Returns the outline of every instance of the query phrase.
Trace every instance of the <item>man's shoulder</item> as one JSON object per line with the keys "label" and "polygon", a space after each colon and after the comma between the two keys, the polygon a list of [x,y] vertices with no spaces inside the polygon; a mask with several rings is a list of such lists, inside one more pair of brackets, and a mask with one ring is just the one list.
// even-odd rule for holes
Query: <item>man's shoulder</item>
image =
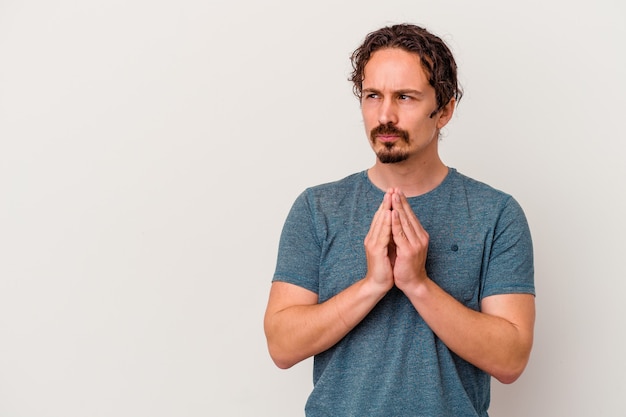
{"label": "man's shoulder", "polygon": [[349,175],[341,179],[329,182],[318,184],[307,188],[306,192],[310,194],[319,196],[345,192],[347,190],[364,185],[366,182],[366,175],[365,171],[361,171]]}
{"label": "man's shoulder", "polygon": [[462,188],[467,196],[480,201],[481,200],[493,201],[494,199],[502,201],[505,201],[511,198],[511,195],[484,182],[461,173],[452,168],[451,171],[451,186],[455,187]]}
{"label": "man's shoulder", "polygon": [[359,171],[346,176],[340,179],[329,182],[318,184],[309,188],[319,190],[333,189],[340,188],[351,187],[355,185],[364,181],[366,177],[366,171]]}
{"label": "man's shoulder", "polygon": [[378,195],[379,191],[374,188],[367,177],[367,171],[360,171],[335,181],[323,183],[306,188],[298,198],[299,204],[303,204],[311,210],[317,212],[323,212],[329,215],[334,215],[343,210],[348,206],[356,208],[364,206],[368,206],[368,202],[372,200],[382,200],[382,195]]}
{"label": "man's shoulder", "polygon": [[486,218],[499,219],[504,217],[514,219],[520,219],[525,218],[524,210],[514,196],[507,192],[503,191],[488,184],[465,175],[455,172],[455,173],[449,193],[457,204],[466,207],[473,215]]}

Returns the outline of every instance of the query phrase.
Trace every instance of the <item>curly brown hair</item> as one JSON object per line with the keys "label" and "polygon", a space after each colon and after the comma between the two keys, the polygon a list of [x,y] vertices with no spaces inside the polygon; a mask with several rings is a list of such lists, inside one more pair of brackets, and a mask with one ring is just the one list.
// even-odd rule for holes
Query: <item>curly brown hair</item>
{"label": "curly brown hair", "polygon": [[350,58],[352,63],[353,71],[349,79],[353,84],[353,92],[358,99],[362,99],[362,84],[364,76],[364,68],[375,51],[386,48],[399,48],[418,55],[431,85],[435,90],[438,109],[433,114],[433,115],[442,108],[454,97],[458,103],[464,93],[457,79],[457,66],[451,51],[441,39],[424,28],[411,24],[398,24],[392,26],[384,27],[368,34],[362,45],[353,52]]}

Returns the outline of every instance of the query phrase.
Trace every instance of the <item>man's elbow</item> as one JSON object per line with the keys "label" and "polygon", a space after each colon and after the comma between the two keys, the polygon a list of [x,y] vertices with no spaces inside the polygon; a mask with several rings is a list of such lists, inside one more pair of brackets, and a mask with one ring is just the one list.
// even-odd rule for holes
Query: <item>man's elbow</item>
{"label": "man's elbow", "polygon": [[500,382],[504,384],[512,384],[521,376],[525,369],[528,362],[529,356],[525,354],[523,358],[519,358],[508,363],[490,374]]}
{"label": "man's elbow", "polygon": [[283,369],[288,369],[295,365],[299,361],[292,358],[287,354],[277,347],[273,346],[268,342],[268,350],[271,358],[274,363],[278,368]]}
{"label": "man's elbow", "polygon": [[272,359],[275,365],[279,368],[284,370],[287,369],[291,368],[291,367],[296,364],[294,362],[282,360],[274,357],[272,357]]}
{"label": "man's elbow", "polygon": [[515,382],[521,375],[523,371],[518,371],[520,372],[504,372],[491,375],[494,377],[501,383],[504,384],[511,384]]}
{"label": "man's elbow", "polygon": [[286,347],[272,327],[272,322],[268,316],[265,317],[264,328],[269,355],[276,366],[281,369],[289,369],[299,361],[295,360],[290,353],[291,351]]}

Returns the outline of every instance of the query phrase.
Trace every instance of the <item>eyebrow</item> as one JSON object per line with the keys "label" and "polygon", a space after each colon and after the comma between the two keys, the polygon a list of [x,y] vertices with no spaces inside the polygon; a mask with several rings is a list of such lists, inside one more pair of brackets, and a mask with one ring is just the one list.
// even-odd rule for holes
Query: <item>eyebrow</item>
{"label": "eyebrow", "polygon": [[[391,93],[398,95],[413,95],[418,96],[420,97],[424,95],[424,93],[418,90],[410,89],[401,89],[399,90],[394,91]],[[364,88],[361,92],[365,94],[370,93],[374,93],[378,94],[382,93],[378,90],[373,88]]]}

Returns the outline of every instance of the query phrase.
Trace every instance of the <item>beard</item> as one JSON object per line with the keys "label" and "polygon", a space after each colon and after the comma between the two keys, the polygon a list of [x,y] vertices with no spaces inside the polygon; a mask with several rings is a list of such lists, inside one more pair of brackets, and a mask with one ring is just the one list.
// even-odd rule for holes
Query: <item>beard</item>
{"label": "beard", "polygon": [[[385,142],[383,143],[383,148],[376,152],[377,157],[381,163],[387,164],[392,163],[398,163],[406,160],[409,156],[407,151],[397,148],[396,143]],[[380,125],[373,129],[370,134],[370,141],[375,145],[377,136],[382,135],[391,135],[398,136],[402,142],[409,144],[410,141],[408,132],[397,128],[390,123],[385,125]]]}
{"label": "beard", "polygon": [[379,150],[376,154],[381,163],[386,164],[398,163],[407,160],[409,156],[407,152],[402,150],[394,149],[394,144],[385,144],[385,148]]}

